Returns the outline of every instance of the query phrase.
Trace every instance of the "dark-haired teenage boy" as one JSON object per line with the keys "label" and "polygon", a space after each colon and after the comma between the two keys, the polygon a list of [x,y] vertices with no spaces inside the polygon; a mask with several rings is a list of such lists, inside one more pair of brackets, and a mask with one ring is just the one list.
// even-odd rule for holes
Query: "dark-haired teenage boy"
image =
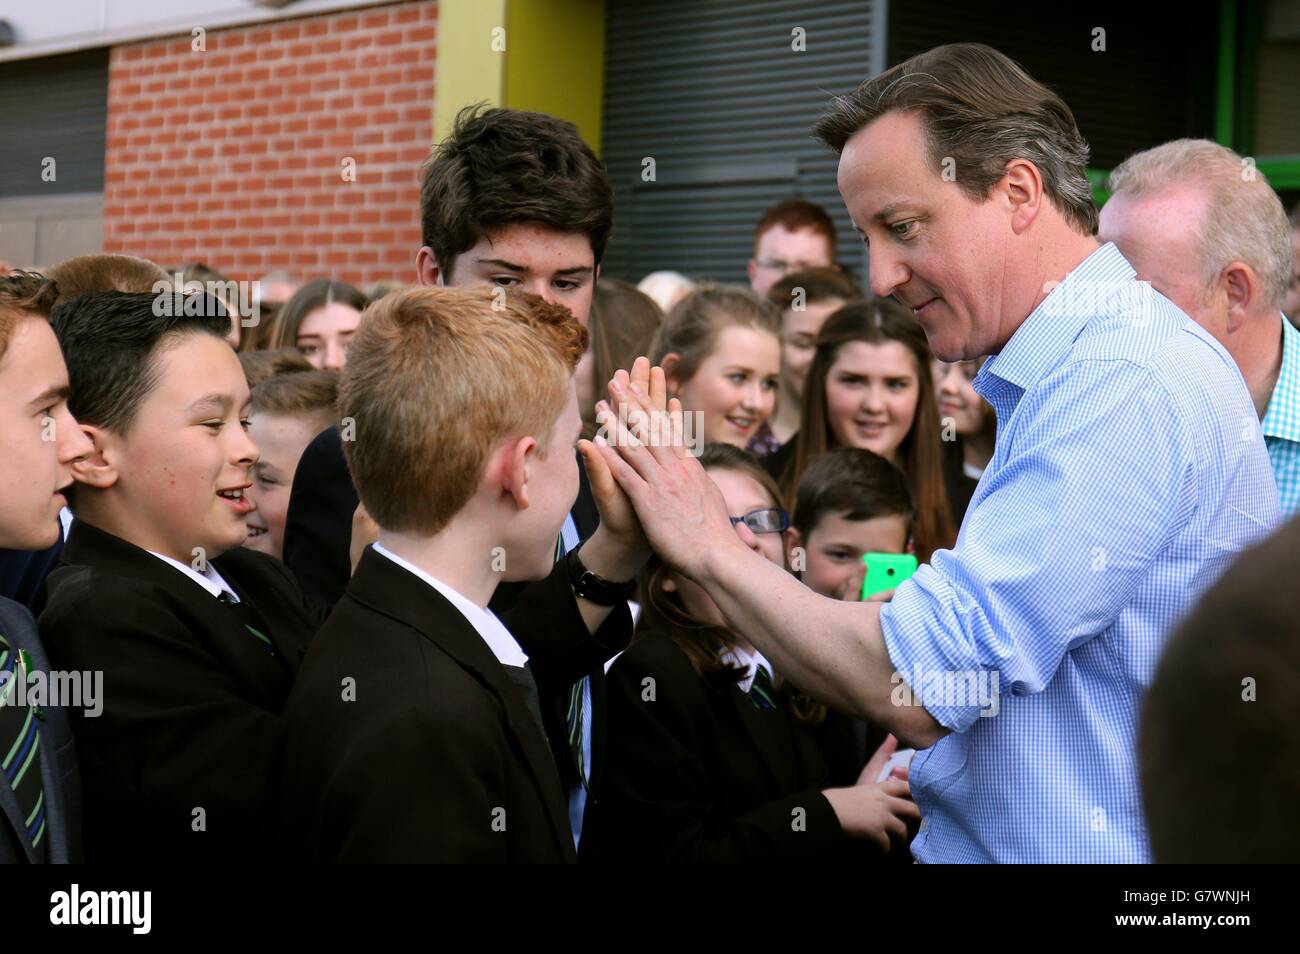
{"label": "dark-haired teenage boy", "polygon": [[[49,547],[58,538],[62,491],[72,480],[71,463],[92,448],[69,413],[67,370],[47,318],[57,292],[53,284],[33,273],[17,271],[0,278],[0,455],[9,471],[0,485],[0,545],[24,551]],[[74,745],[66,712],[59,704],[41,705],[18,685],[51,670],[35,623],[26,608],[0,596],[0,863],[79,861],[81,852],[79,791]]]}
{"label": "dark-haired teenage boy", "polygon": [[285,567],[273,558],[242,548],[250,503],[244,496],[258,451],[246,433],[249,391],[237,357],[226,339],[230,323],[222,304],[209,297],[111,293],[82,296],[57,307],[52,323],[67,360],[71,389],[69,406],[94,448],[73,465],[72,507],[76,516],[58,566],[47,580],[48,599],[39,624],[53,663],[66,669],[103,671],[105,700],[97,719],[73,717],[82,769],[86,860],[250,861],[270,851],[270,786],[281,743],[279,715],[307,642],[319,622]]}
{"label": "dark-haired teenage boy", "polygon": [[[470,107],[462,111],[451,134],[438,145],[423,170],[421,197],[422,246],[417,255],[418,280],[424,285],[481,286],[527,291],[567,308],[585,328],[600,262],[612,227],[612,192],[603,166],[570,122],[539,113]],[[544,655],[555,628],[585,626],[611,656],[631,638],[631,618],[626,603],[648,552],[637,521],[610,521],[621,498],[595,496],[581,467],[579,492],[557,542],[558,565],[549,578],[529,584],[508,583],[498,587],[491,606],[531,656]],[[343,460],[339,428],[321,434],[304,452],[295,478],[286,527],[284,558],[311,595],[332,605],[349,577],[351,520],[358,500]],[[559,699],[543,700],[548,735],[570,798],[570,819],[576,838],[580,836],[593,767],[600,763],[603,738],[604,672],[598,665]]]}

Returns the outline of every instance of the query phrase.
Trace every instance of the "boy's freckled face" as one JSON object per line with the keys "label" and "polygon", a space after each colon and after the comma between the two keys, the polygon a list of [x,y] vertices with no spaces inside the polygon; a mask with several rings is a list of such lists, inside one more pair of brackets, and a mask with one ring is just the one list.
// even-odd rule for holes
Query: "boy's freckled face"
{"label": "boy's freckled face", "polygon": [[156,363],[157,385],[144,398],[126,436],[115,435],[118,481],[108,492],[120,495],[120,511],[130,515],[128,540],[186,563],[193,561],[195,548],[201,548],[209,559],[240,545],[246,536],[246,519],[254,504],[243,494],[251,482],[250,470],[259,453],[245,429],[248,413],[249,391],[238,360],[228,342],[205,333],[193,333],[163,343],[152,359]]}
{"label": "boy's freckled face", "polygon": [[805,542],[806,562],[802,577],[804,583],[819,594],[833,598],[855,600],[860,593],[864,570],[863,555],[870,552],[900,554],[905,552],[908,536],[908,519],[901,515],[887,515],[860,521],[849,520],[843,513],[826,514],[817,524]]}

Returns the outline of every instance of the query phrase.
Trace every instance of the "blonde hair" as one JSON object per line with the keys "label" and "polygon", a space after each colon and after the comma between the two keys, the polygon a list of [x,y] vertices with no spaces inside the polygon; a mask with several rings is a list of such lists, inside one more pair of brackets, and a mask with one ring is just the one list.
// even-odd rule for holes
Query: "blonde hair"
{"label": "blonde hair", "polygon": [[1292,260],[1291,231],[1281,200],[1253,164],[1225,146],[1203,139],[1180,139],[1137,153],[1125,160],[1109,175],[1108,191],[1136,198],[1148,197],[1181,185],[1197,187],[1205,193],[1207,201],[1201,219],[1194,227],[1203,286],[1208,290],[1218,279],[1225,267],[1235,260],[1249,265],[1258,275],[1268,305],[1280,309],[1289,282]]}
{"label": "blonde hair", "polygon": [[747,289],[720,285],[699,286],[674,306],[658,329],[651,343],[649,357],[652,364],[660,365],[667,354],[675,353],[680,357],[672,375],[679,383],[689,381],[716,346],[721,329],[733,326],[758,330],[779,337],[781,315],[776,307]]}
{"label": "blonde hair", "polygon": [[572,374],[587,345],[587,333],[567,309],[523,292],[502,296],[497,288],[419,287],[392,293],[368,308],[353,339],[340,385],[339,412],[344,425],[354,422],[354,439],[343,442],[345,456],[360,498],[372,518],[385,530],[433,535],[442,529],[475,493],[489,455],[503,439],[533,435],[544,457],[554,424],[567,401]]}

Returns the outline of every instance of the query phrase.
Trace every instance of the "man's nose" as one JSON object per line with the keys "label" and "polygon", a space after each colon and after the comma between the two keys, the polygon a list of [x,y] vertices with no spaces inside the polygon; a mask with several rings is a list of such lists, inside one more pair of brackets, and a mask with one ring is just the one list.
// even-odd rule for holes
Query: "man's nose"
{"label": "man's nose", "polygon": [[869,271],[869,283],[873,293],[877,296],[883,298],[892,296],[910,277],[910,273],[899,257],[886,248],[873,248],[869,253],[868,265]]}

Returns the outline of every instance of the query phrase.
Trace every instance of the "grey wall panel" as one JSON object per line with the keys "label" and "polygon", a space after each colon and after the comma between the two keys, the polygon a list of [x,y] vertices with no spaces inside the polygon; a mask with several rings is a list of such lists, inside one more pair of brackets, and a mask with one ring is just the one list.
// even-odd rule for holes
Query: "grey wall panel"
{"label": "grey wall panel", "polygon": [[[607,10],[603,159],[607,162],[616,194],[615,228],[603,273],[635,281],[652,270],[675,269],[697,278],[743,282],[755,223],[767,206],[794,194],[822,204],[836,221],[842,262],[859,277],[863,255],[835,186],[836,157],[807,131],[832,94],[852,88],[870,75],[884,46],[882,37],[873,41],[873,4],[867,0],[839,0],[815,4],[776,0],[668,0],[649,4],[640,0],[609,0]],[[643,159],[655,160],[655,181],[642,180]],[[806,50],[792,50],[795,28],[802,28]]]}
{"label": "grey wall panel", "polygon": [[[107,111],[108,49],[99,49],[64,55],[0,63],[0,117],[4,117],[5,134],[0,136],[0,198],[94,192],[103,190]],[[54,158],[54,182],[42,179],[44,157]]]}

